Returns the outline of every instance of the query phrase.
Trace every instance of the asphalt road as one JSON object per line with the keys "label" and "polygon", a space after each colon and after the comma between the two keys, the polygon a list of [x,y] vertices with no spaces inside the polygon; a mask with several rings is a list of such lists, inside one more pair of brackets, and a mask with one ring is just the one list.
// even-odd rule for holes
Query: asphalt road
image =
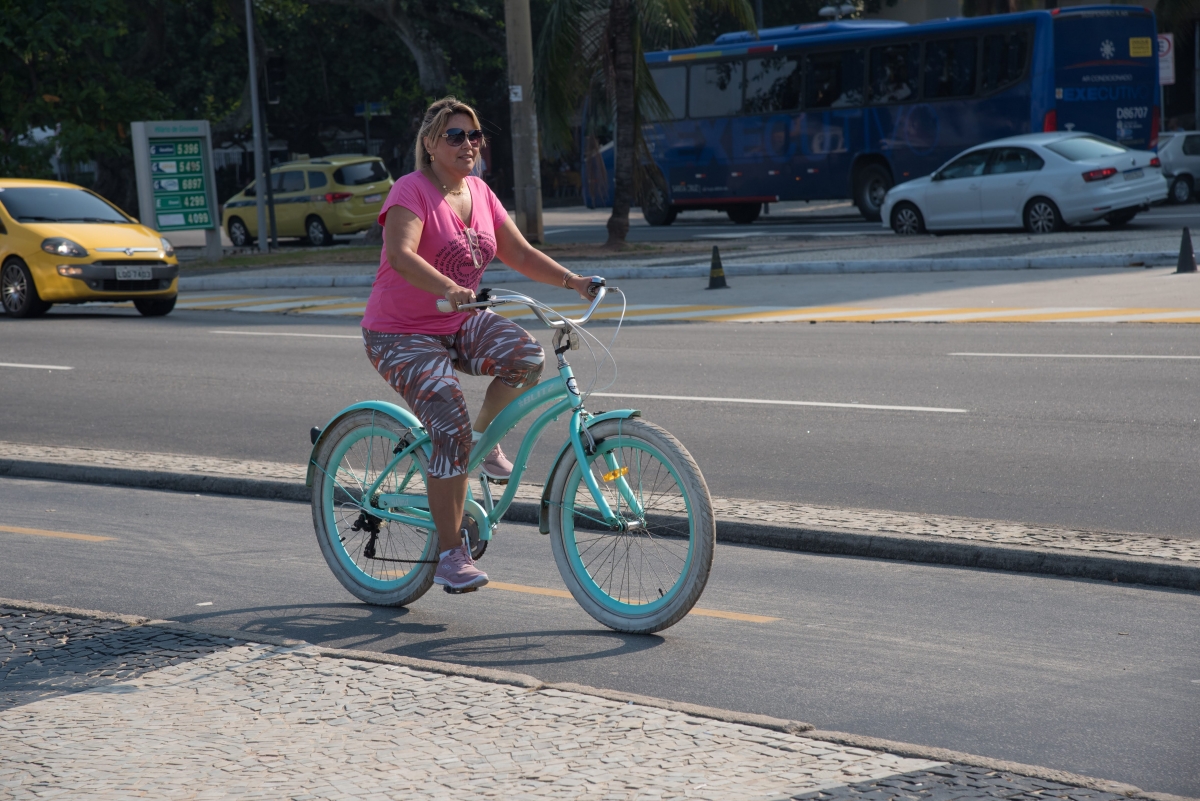
{"label": "asphalt road", "polygon": [[779,618],[768,623],[693,616],[657,636],[621,635],[600,627],[568,598],[529,594],[527,588],[562,589],[546,539],[528,526],[504,525],[479,565],[517,590],[492,588],[457,597],[434,590],[408,609],[361,606],[338,585],[319,554],[307,505],[11,479],[0,482],[4,526],[107,537],[103,543],[0,531],[0,595],[285,636],[333,646],[366,649],[526,672],[548,681],[567,681],[807,721],[826,728],[955,749],[1124,781],[1155,791],[1200,796],[1200,596],[1192,593],[1003,573],[718,546],[712,577],[700,605],[712,609]]}
{"label": "asphalt road", "polygon": [[[634,243],[688,241],[699,238],[721,238],[733,234],[773,237],[847,236],[857,234],[885,233],[881,223],[866,222],[853,206],[832,212],[808,213],[803,202],[772,206],[772,213],[764,215],[750,226],[733,224],[723,212],[709,211],[683,212],[671,226],[652,227],[646,224],[638,208],[633,209],[630,214],[631,226],[627,241]],[[1200,224],[1200,204],[1157,206],[1141,214],[1121,231],[1177,230],[1182,226]],[[602,217],[593,222],[560,224],[548,223],[545,227],[546,242],[552,244],[577,243],[602,243],[607,239],[606,217]],[[1071,228],[1100,234],[1113,233],[1118,230],[1101,221]]]}
{"label": "asphalt road", "polygon": [[[1200,360],[1049,359],[951,355],[957,353],[1065,353],[1103,355],[1200,355],[1194,327],[1142,325],[692,325],[630,326],[623,330],[615,352],[620,375],[609,391],[687,397],[929,407],[926,411],[594,397],[592,410],[632,406],[677,435],[699,461],[714,495],[1007,520],[1093,529],[1200,537],[1196,465],[1200,460]],[[73,367],[63,370],[0,367],[0,401],[5,409],[2,440],[296,462],[307,461],[309,431],[355,400],[396,397],[367,363],[353,322],[192,311],[154,321],[125,311],[81,308],[30,321],[0,318],[1,362]],[[562,433],[552,428],[530,464],[532,481],[543,477]],[[586,389],[594,371],[581,351],[573,357]],[[481,399],[485,379],[466,380],[472,407]]]}

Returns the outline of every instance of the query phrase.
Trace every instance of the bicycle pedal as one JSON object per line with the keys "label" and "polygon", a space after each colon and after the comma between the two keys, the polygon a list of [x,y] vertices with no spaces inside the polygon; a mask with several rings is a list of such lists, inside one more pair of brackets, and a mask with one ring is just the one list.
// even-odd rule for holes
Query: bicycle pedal
{"label": "bicycle pedal", "polygon": [[443,585],[444,591],[449,594],[463,594],[477,591],[479,587],[471,587],[460,589],[455,589],[447,585]]}
{"label": "bicycle pedal", "polygon": [[509,483],[509,479],[505,478],[494,478],[489,476],[483,475],[484,478],[490,483],[500,485],[506,485]]}

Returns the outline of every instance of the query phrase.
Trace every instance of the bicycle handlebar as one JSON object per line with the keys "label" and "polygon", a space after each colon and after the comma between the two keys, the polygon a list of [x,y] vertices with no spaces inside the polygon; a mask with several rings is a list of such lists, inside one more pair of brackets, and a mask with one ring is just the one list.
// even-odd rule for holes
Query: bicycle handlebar
{"label": "bicycle handlebar", "polygon": [[[527,306],[548,328],[561,328],[567,325],[582,326],[586,324],[608,291],[603,278],[597,276],[592,278],[592,284],[588,292],[594,295],[594,299],[584,315],[577,319],[569,318],[557,311],[550,310],[558,319],[549,319],[541,302],[519,293],[503,290],[505,294],[493,297],[489,293],[496,290],[484,290],[487,294],[484,299],[472,303],[458,304],[458,311],[488,308],[507,303],[520,303]],[[440,312],[449,313],[454,310],[449,300],[439,299],[436,306]]]}

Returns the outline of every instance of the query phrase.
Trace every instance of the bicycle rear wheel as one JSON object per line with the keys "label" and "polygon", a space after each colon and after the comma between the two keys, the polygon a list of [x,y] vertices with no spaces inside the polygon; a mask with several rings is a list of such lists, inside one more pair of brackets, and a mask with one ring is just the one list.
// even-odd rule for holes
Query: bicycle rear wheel
{"label": "bicycle rear wheel", "polygon": [[553,553],[564,582],[579,604],[596,620],[618,632],[649,633],[667,628],[682,619],[699,599],[711,569],[715,539],[715,524],[710,495],[700,470],[687,450],[666,430],[640,419],[608,420],[589,428],[597,444],[584,469],[592,471],[612,511],[626,523],[621,531],[613,531],[605,524],[583,479],[582,467],[569,449],[552,482],[550,526]]}
{"label": "bicycle rear wheel", "polygon": [[[358,599],[374,605],[404,606],[418,599],[432,586],[437,556],[437,535],[430,529],[387,520],[370,513],[372,499],[363,496],[393,459],[397,446],[410,430],[390,415],[364,408],[339,419],[325,436],[313,457],[316,467],[312,490],[312,511],[316,535],[327,564],[344,587]],[[427,457],[420,447],[391,469],[375,494],[392,493],[426,495]],[[420,514],[414,510],[400,510],[404,514]]]}

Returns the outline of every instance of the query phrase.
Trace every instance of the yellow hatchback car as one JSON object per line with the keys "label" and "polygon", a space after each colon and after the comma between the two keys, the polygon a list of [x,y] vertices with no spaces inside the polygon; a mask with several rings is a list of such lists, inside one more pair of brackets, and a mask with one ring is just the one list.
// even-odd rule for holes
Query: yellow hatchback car
{"label": "yellow hatchback car", "polygon": [[[277,235],[281,237],[299,237],[316,246],[333,244],[333,236],[356,233],[368,228],[375,222],[393,182],[381,159],[359,155],[339,155],[288,162],[271,170],[271,187],[275,210]],[[222,224],[235,247],[250,247],[258,234],[256,184],[252,183],[224,204]]]}
{"label": "yellow hatchback car", "polygon": [[178,265],[171,243],[93,192],[73,184],[51,181],[0,178],[0,297],[5,313],[19,318],[43,315],[54,303],[81,303],[91,301],[131,301],[143,316],[167,315],[176,305]]}

